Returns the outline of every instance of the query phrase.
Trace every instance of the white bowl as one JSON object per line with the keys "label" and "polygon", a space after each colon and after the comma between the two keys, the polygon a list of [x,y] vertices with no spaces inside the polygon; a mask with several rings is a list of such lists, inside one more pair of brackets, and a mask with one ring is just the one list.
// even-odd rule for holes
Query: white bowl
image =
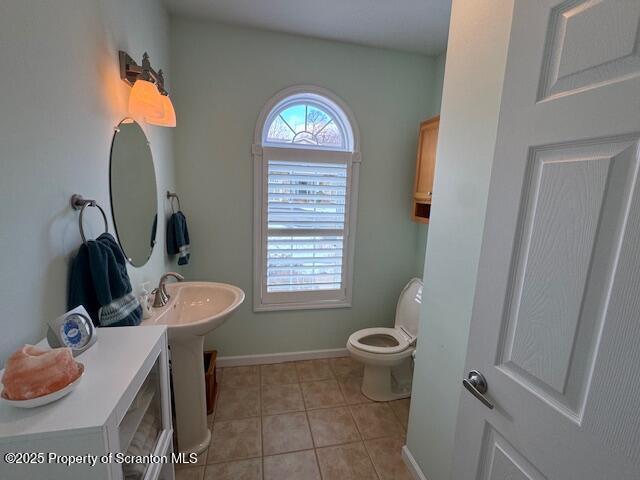
{"label": "white bowl", "polygon": [[82,363],[78,362],[81,369],[81,374],[77,379],[61,389],[52,393],[31,399],[25,400],[10,400],[5,397],[4,390],[0,393],[0,397],[3,402],[9,405],[20,408],[33,408],[45,405],[51,403],[60,399],[75,389],[80,382],[84,374],[84,366]]}

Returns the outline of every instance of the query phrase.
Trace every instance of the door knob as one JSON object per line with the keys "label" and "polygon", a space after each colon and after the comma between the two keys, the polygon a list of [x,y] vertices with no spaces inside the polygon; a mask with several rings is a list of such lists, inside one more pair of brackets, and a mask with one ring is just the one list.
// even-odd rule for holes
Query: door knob
{"label": "door knob", "polygon": [[484,394],[488,391],[488,385],[484,376],[480,372],[473,370],[468,373],[468,379],[462,379],[463,386],[479,400],[489,409],[493,409],[494,405],[487,399]]}

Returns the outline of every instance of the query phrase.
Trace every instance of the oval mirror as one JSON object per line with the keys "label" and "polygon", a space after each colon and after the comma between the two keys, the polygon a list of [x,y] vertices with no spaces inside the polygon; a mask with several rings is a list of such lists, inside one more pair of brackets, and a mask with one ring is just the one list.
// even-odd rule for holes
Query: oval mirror
{"label": "oval mirror", "polygon": [[157,200],[156,181],[153,160],[148,140],[140,125],[133,120],[127,118],[120,123],[114,134],[111,150],[110,165],[110,187],[112,214],[119,243],[130,263],[138,268],[148,261],[155,243],[157,226]]}

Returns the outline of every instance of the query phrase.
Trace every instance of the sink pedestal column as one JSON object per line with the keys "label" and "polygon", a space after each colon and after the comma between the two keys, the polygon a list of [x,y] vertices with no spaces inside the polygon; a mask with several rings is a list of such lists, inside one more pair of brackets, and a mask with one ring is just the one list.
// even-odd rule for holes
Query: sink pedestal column
{"label": "sink pedestal column", "polygon": [[195,335],[170,341],[173,388],[175,402],[178,451],[184,453],[200,453],[207,449],[211,438],[211,433],[207,425],[203,351],[204,337]]}

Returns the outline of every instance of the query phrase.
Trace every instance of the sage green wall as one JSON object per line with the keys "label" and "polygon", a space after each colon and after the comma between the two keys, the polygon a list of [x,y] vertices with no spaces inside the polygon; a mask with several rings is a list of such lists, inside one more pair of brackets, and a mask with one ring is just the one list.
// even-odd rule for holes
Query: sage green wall
{"label": "sage green wall", "polygon": [[[125,49],[136,59],[141,59],[143,52],[148,50],[154,66],[163,67],[170,81],[174,74],[169,65],[169,18],[157,0],[22,0],[3,2],[0,6],[0,147],[0,250],[3,254],[0,281],[0,364],[16,349],[24,344],[38,342],[44,335],[47,321],[64,313],[66,308],[68,264],[79,244],[78,213],[69,207],[69,198],[75,192],[94,198],[109,212],[109,155],[114,126],[126,115],[129,87],[119,79],[118,50]],[[154,157],[159,193],[174,185],[171,131],[165,128],[145,126]],[[139,269],[130,269],[133,284],[146,279],[156,282],[160,274],[172,266],[164,253],[164,235],[158,235],[158,243],[148,264]],[[91,236],[102,233],[100,215],[92,211],[86,214],[87,230]],[[160,214],[159,229],[164,230],[164,217]]]}
{"label": "sage green wall", "polygon": [[[418,226],[409,219],[415,164],[417,126],[431,111],[437,83],[435,79],[436,61],[429,57],[228,26],[191,19],[171,17],[171,65],[175,73],[172,95],[178,116],[175,140],[175,153],[178,163],[177,180],[183,208],[188,218],[192,247],[192,263],[183,270],[190,279],[230,282],[243,288],[248,295],[245,303],[230,320],[207,338],[206,344],[226,356],[338,348],[344,348],[349,335],[360,328],[392,324],[398,295],[406,282],[422,270],[418,265]],[[253,188],[251,147],[258,113],[268,99],[281,89],[295,84],[315,84],[332,90],[351,107],[359,124],[362,154],[355,257],[353,307],[346,309],[253,313],[251,303],[252,294]]]}
{"label": "sage green wall", "polygon": [[436,57],[435,74],[435,79],[436,83],[434,91],[435,91],[432,110],[434,115],[440,113],[441,109],[442,96],[444,80],[446,60],[446,50]]}
{"label": "sage green wall", "polygon": [[512,10],[514,0],[454,0],[453,5],[446,62],[434,190],[434,201],[426,250],[423,301],[414,376],[407,444],[409,452],[417,462],[426,478],[430,480],[449,480],[460,394],[482,237],[488,188],[495,144]]}

